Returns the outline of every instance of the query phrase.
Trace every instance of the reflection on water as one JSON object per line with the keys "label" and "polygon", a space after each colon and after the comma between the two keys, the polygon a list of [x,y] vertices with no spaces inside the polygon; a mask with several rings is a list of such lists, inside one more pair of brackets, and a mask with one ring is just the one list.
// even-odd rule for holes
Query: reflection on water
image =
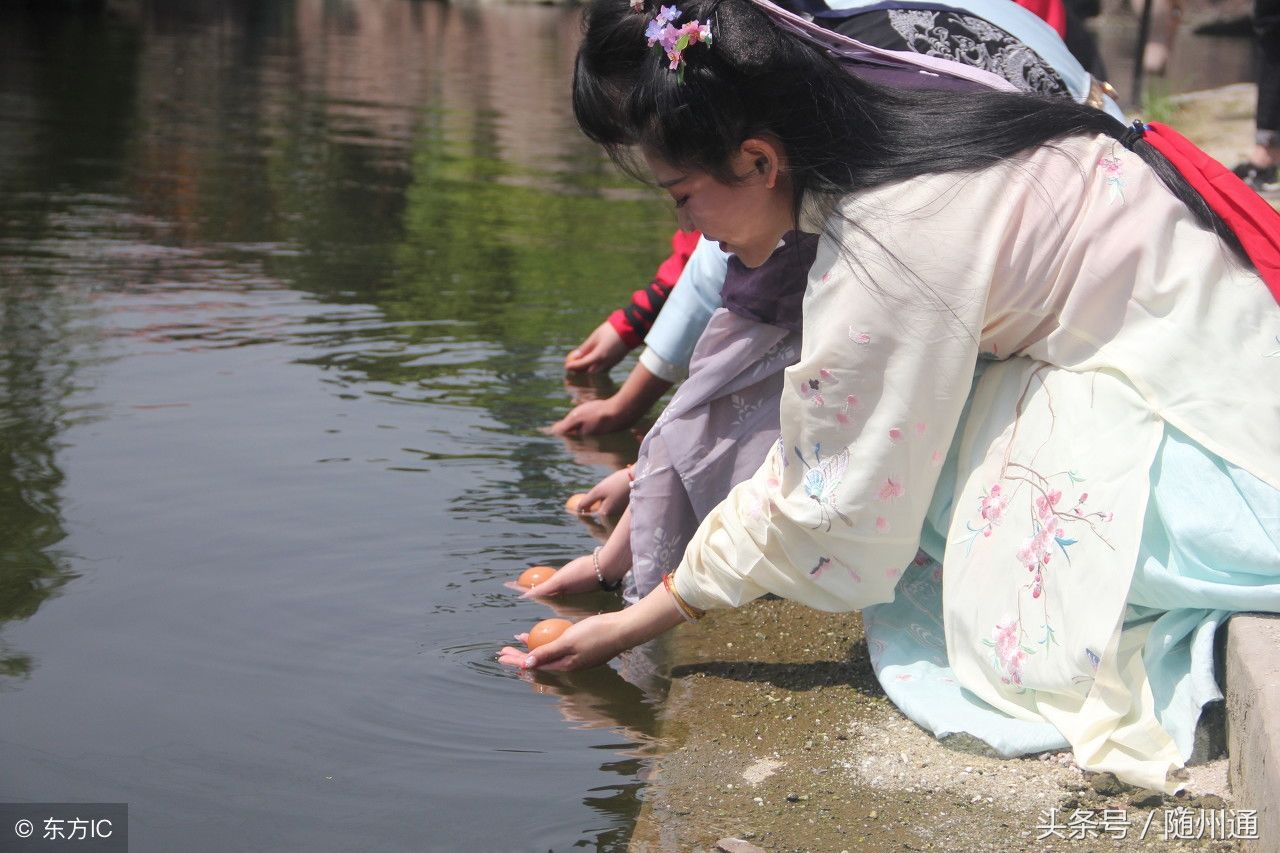
{"label": "reflection on water", "polygon": [[[30,294],[7,288],[0,292],[0,426],[4,438],[0,464],[0,588],[0,623],[31,617],[43,601],[71,579],[72,572],[57,548],[64,537],[58,491],[64,478],[55,461],[55,444],[67,417],[63,405],[71,390],[72,368],[66,361],[68,353],[66,308],[61,299],[32,299]],[[33,664],[28,655],[8,649],[0,632],[0,676],[28,675]]]}
{"label": "reflection on water", "polygon": [[[583,389],[564,387],[561,355],[653,269],[672,224],[666,204],[623,179],[573,128],[566,97],[579,13],[554,7],[458,7],[405,0],[189,0],[112,5],[125,15],[0,4],[0,421],[4,443],[0,481],[0,800],[129,801],[135,849],[612,849],[626,844],[665,683],[660,651],[629,656],[619,670],[525,682],[492,661],[497,648],[549,612],[502,586],[526,566],[582,554],[601,534],[563,512],[563,499],[635,456],[634,435],[567,443],[542,432]],[[617,606],[607,596],[579,607]]]}

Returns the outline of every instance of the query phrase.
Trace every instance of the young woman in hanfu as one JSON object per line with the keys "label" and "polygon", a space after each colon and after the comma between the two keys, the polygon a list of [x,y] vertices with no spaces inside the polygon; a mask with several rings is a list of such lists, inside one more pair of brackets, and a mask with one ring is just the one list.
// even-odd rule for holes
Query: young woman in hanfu
{"label": "young woman in hanfu", "polygon": [[[702,239],[671,297],[676,311],[664,310],[652,327],[659,356],[675,351],[691,373],[644,440],[635,465],[611,475],[588,493],[582,504],[633,505],[634,511],[623,512],[608,540],[593,553],[570,562],[551,579],[525,594],[538,598],[612,587],[621,580],[625,599],[633,603],[654,588],[686,548],[702,518],[737,484],[756,472],[778,435],[778,402],[783,391],[782,372],[800,358],[800,304],[816,249],[817,235],[790,232],[764,264],[754,269]],[[873,42],[849,42],[856,49],[882,49],[882,53],[852,59],[859,71],[893,69],[897,84],[914,88],[1003,87],[1089,102],[1088,74],[1072,59],[1050,26],[1005,0],[1006,9],[986,0],[965,0],[963,21],[984,32],[1001,34],[984,61],[965,66],[892,48],[893,39],[868,26]],[[1036,52],[1015,37],[967,11],[970,7],[1011,26],[1038,46]],[[578,108],[597,114],[618,103],[609,92],[601,104],[587,105],[580,91]],[[653,346],[642,355],[640,364],[653,368]],[[1119,117],[1120,111],[1106,99],[1100,105]],[[967,42],[955,35],[957,52]]]}
{"label": "young woman in hanfu", "polygon": [[[502,660],[529,668],[566,669],[595,665],[711,608],[735,607],[769,592],[827,611],[872,608],[868,621],[897,627],[886,635],[927,635],[927,589],[940,584],[937,648],[903,672],[919,689],[892,696],[909,716],[935,732],[972,732],[1007,754],[1042,745],[1047,734],[1072,747],[1078,763],[1154,789],[1175,789],[1200,705],[1215,693],[1209,649],[1213,628],[1233,610],[1280,610],[1280,310],[1271,291],[1277,270],[1259,244],[1275,245],[1275,219],[1224,220],[1204,203],[1217,190],[1171,168],[1164,130],[1128,130],[1096,109],[1016,94],[975,92],[963,98],[884,87],[847,73],[824,51],[749,0],[689,3],[674,9],[596,0],[578,60],[576,90],[607,88],[621,106],[602,115],[576,111],[586,133],[612,150],[634,145],[694,225],[749,266],[761,264],[790,229],[820,235],[802,307],[803,354],[786,373],[780,408],[781,437],[761,468],[709,513],[664,583],[631,608],[582,620],[556,641],[532,652],[504,648]],[[883,638],[876,658],[897,653]]]}

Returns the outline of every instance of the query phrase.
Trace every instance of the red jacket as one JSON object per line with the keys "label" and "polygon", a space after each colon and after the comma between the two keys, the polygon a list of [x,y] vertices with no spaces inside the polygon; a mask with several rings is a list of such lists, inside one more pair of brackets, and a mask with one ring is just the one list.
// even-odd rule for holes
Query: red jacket
{"label": "red jacket", "polygon": [[640,345],[680,276],[700,237],[699,232],[676,230],[671,239],[672,252],[658,268],[652,281],[644,289],[633,292],[630,305],[614,311],[607,320],[631,349]]}

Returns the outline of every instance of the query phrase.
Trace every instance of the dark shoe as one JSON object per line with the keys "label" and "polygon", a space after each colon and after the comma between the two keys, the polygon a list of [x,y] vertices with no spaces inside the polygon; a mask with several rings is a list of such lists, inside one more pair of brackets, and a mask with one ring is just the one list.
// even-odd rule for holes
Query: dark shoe
{"label": "dark shoe", "polygon": [[1260,193],[1280,190],[1280,178],[1277,174],[1277,167],[1273,165],[1269,167],[1260,167],[1246,161],[1234,167],[1233,172],[1239,177],[1251,188]]}

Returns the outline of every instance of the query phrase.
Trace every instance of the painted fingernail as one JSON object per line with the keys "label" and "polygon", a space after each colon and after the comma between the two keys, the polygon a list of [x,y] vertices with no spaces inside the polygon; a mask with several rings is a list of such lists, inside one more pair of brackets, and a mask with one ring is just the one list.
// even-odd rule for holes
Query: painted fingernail
{"label": "painted fingernail", "polygon": [[524,668],[533,668],[536,663],[536,658],[533,656],[529,656],[525,659],[524,664]]}

